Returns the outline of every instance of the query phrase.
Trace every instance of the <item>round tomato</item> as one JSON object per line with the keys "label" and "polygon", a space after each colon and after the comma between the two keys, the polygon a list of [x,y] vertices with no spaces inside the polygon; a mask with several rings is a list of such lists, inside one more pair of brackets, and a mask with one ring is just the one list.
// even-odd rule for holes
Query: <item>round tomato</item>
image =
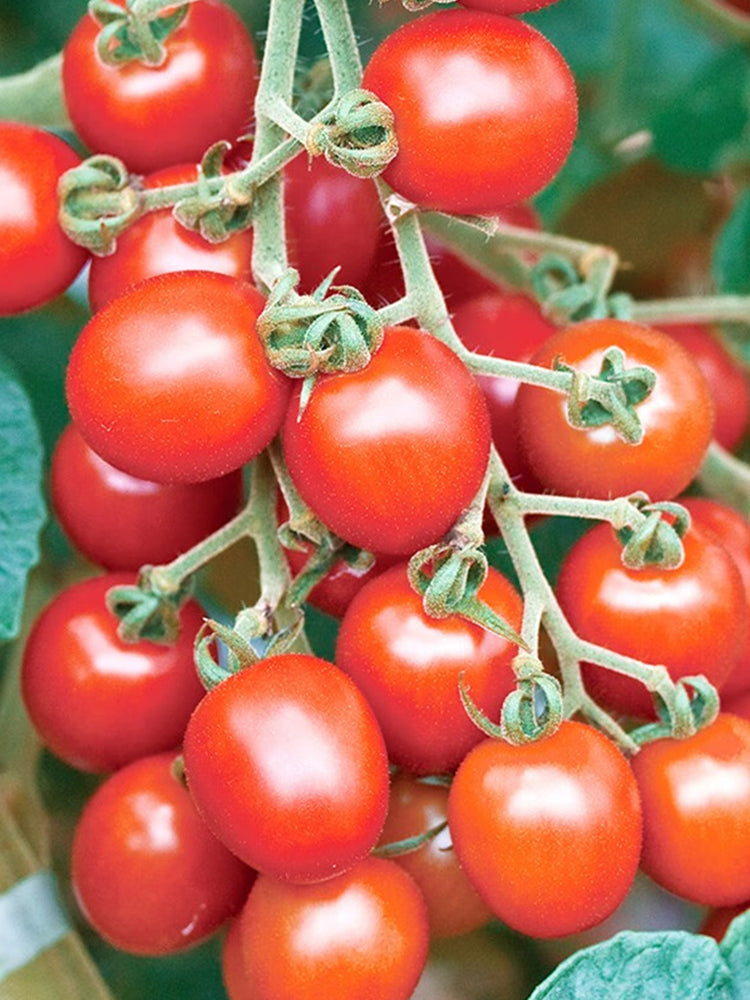
{"label": "round tomato", "polygon": [[92,151],[116,155],[135,173],[144,173],[175,164],[200,160],[207,148],[219,140],[234,140],[249,128],[257,86],[257,63],[253,43],[239,16],[229,6],[216,0],[199,0],[190,4],[182,24],[165,40],[166,58],[160,66],[149,66],[137,60],[114,66],[105,64],[96,53],[96,39],[101,28],[90,14],[81,18],[63,49],[63,87],[65,102],[75,130]]}
{"label": "round tomato", "polygon": [[174,755],[164,754],[138,760],[109,778],[91,797],[76,827],[72,852],[72,879],[75,896],[86,918],[101,935],[117,948],[143,955],[160,955],[179,950],[209,936],[243,905],[254,874],[214,838],[200,818],[181,780],[173,773]]}
{"label": "round tomato", "polygon": [[534,473],[547,489],[566,494],[607,498],[643,490],[654,500],[670,499],[683,490],[697,472],[713,434],[713,408],[707,382],[689,354],[663,333],[625,321],[610,319],[585,321],[565,328],[553,335],[530,359],[532,363],[549,369],[558,357],[576,370],[598,375],[604,354],[610,346],[619,346],[625,354],[625,369],[645,365],[656,372],[656,384],[648,397],[635,408],[645,434],[640,445],[631,445],[618,436],[611,424],[578,430],[567,421],[565,395],[541,387],[523,384],[518,392],[516,408],[521,447]]}
{"label": "round tomato", "polygon": [[[683,541],[685,559],[678,569],[644,568],[636,571],[622,565],[622,548],[609,524],[600,524],[585,534],[568,552],[555,587],[560,604],[572,628],[584,639],[648,663],[665,665],[674,680],[688,675],[703,674],[720,689],[736,665],[744,644],[747,627],[747,603],[740,573],[726,550],[697,525],[690,528]],[[623,714],[646,718],[654,716],[653,698],[642,683],[603,667],[583,664],[585,687],[596,701]]]}
{"label": "round tomato", "polygon": [[112,771],[142,756],[172,749],[180,745],[187,720],[204,693],[193,664],[193,643],[204,617],[201,607],[190,600],[181,610],[181,634],[173,647],[151,642],[123,643],[117,636],[117,620],[105,607],[105,595],[110,587],[134,583],[131,575],[111,574],[77,583],[60,593],[35,621],[25,648],[22,669],[22,693],[27,710],[44,743],[56,754],[77,769],[96,772]]}
{"label": "round tomato", "polygon": [[18,313],[43,305],[68,288],[86,261],[88,252],[70,241],[59,226],[57,215],[57,185],[61,174],[79,165],[80,157],[57,136],[24,124],[0,121],[0,189],[3,193],[0,209],[0,316]]}
{"label": "round tomato", "polygon": [[491,214],[504,205],[514,204],[538,192],[559,171],[571,147],[577,126],[577,105],[574,80],[562,56],[541,34],[521,21],[471,11],[453,10],[423,16],[397,29],[378,46],[364,73],[363,86],[384,101],[394,113],[399,152],[382,176],[399,194],[425,207],[449,212]]}
{"label": "round tomato", "polygon": [[664,739],[645,745],[632,761],[642,800],[644,823],[642,867],[658,884],[679,896],[705,905],[726,906],[748,902],[750,896],[750,722],[724,713],[695,735],[683,740]]}
{"label": "round tomato", "polygon": [[71,416],[85,440],[104,459],[130,475],[157,482],[201,482],[234,470],[258,454],[276,434],[286,407],[290,386],[286,378],[269,367],[255,329],[257,319],[266,302],[251,286],[224,275],[205,272],[180,272],[153,277],[123,294],[91,319],[76,342],[69,363],[66,388]]}
{"label": "round tomato", "polygon": [[249,978],[245,968],[244,956],[242,951],[241,922],[240,918],[236,917],[229,922],[222,946],[221,960],[222,972],[222,980],[229,1000],[255,1000],[253,992],[253,985]]}
{"label": "round tomato", "polygon": [[198,808],[215,834],[236,854],[259,871],[298,883],[327,879],[353,866],[376,844],[387,812],[388,770],[384,741],[373,713],[354,684],[333,665],[311,656],[289,654],[269,658],[232,676],[211,690],[194,711],[185,733],[184,754],[189,788]]}
{"label": "round tomato", "polygon": [[718,942],[722,941],[732,921],[746,911],[750,905],[750,902],[729,907],[720,907],[709,911],[699,928],[697,933],[712,937]]}
{"label": "round tomato", "polygon": [[[498,721],[503,700],[516,686],[511,661],[518,649],[507,640],[458,616],[439,619],[429,617],[422,608],[422,600],[410,585],[404,564],[391,568],[366,584],[353,600],[344,617],[337,642],[336,662],[354,681],[370,703],[381,725],[391,761],[420,775],[453,771],[470,749],[484,738],[464,709],[459,696],[459,679],[462,672],[474,702],[491,718]],[[523,610],[520,598],[510,583],[492,568],[477,596],[518,630]]]}
{"label": "round tomato", "polygon": [[610,915],[625,896],[636,874],[641,844],[641,811],[636,783],[623,755],[603,734],[581,723],[565,722],[552,736],[519,747],[495,740],[485,740],[469,753],[456,774],[449,796],[449,824],[459,861],[485,902],[509,926],[533,937],[555,937],[574,933],[596,925]]}
{"label": "round tomato", "polygon": [[423,331],[406,327],[388,328],[382,346],[363,370],[319,377],[304,411],[299,419],[299,391],[292,397],[283,429],[284,454],[296,488],[317,516],[335,533],[356,546],[380,552],[409,555],[435,541],[448,531],[479,490],[486,470],[490,440],[489,416],[480,388],[459,359],[444,345]]}

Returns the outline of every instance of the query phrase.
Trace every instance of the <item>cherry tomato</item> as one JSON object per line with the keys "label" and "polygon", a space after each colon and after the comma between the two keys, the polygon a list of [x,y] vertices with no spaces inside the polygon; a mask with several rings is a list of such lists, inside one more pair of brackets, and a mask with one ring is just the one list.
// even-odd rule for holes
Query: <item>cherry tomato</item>
{"label": "cherry tomato", "polygon": [[724,5],[746,14],[750,14],[750,0],[718,0],[720,6]]}
{"label": "cherry tomato", "polygon": [[299,391],[291,400],[283,431],[284,454],[297,489],[316,515],[339,536],[359,547],[384,553],[409,554],[435,541],[448,531],[479,489],[487,466],[490,439],[489,418],[480,388],[458,358],[447,347],[423,331],[405,327],[388,328],[383,344],[364,370],[320,377],[299,420]]}
{"label": "cherry tomato", "polygon": [[603,734],[581,723],[565,722],[553,735],[521,747],[487,739],[470,752],[457,772],[449,796],[449,824],[459,861],[480,895],[498,917],[517,930],[535,937],[557,937],[593,927],[612,913],[626,895],[637,870],[641,841],[641,812],[636,784],[629,766],[617,748]]}
{"label": "cherry tomato", "polygon": [[241,921],[239,916],[234,918],[229,922],[222,946],[221,961],[223,983],[229,1000],[255,1000],[253,993],[253,985],[249,978],[245,967],[244,956],[242,950]]}
{"label": "cherry tomato", "polygon": [[[505,639],[458,616],[439,619],[429,617],[423,609],[421,598],[410,586],[404,564],[389,569],[370,582],[354,598],[343,619],[336,650],[336,663],[354,680],[374,710],[383,731],[391,761],[420,775],[453,771],[471,748],[484,738],[465,711],[459,696],[459,678],[462,672],[475,703],[492,719],[499,719],[502,701],[515,688],[515,676],[510,665],[517,648]],[[517,592],[501,574],[491,568],[477,596],[518,630],[523,608]]]}
{"label": "cherry tomato", "polygon": [[[747,601],[738,568],[721,545],[697,526],[692,526],[683,540],[685,558],[680,568],[668,570],[652,567],[632,571],[621,563],[621,546],[609,524],[600,524],[584,535],[568,552],[555,587],[560,603],[573,629],[583,638],[648,663],[665,665],[674,680],[687,675],[703,674],[720,689],[738,661],[747,630]],[[642,683],[603,667],[583,664],[585,685],[595,700],[620,713],[646,718],[654,715],[653,699]]]}
{"label": "cherry tomato", "polygon": [[557,0],[459,0],[462,6],[470,9],[506,15],[514,15],[536,10],[548,6]]}
{"label": "cherry tomato", "polygon": [[86,261],[88,252],[68,240],[58,223],[56,190],[60,175],[82,162],[76,153],[57,136],[24,124],[0,121],[0,189],[3,193],[0,209],[0,316],[18,313],[41,306],[68,288]]}
{"label": "cherry tomato", "polygon": [[296,882],[323,880],[350,868],[370,851],[380,834],[387,810],[388,770],[383,738],[371,709],[350,679],[331,664],[310,656],[288,654],[272,657],[230,677],[209,692],[193,713],[185,733],[184,754],[189,788],[197,806],[210,828],[233,852],[259,871]]}
{"label": "cherry tomato", "polygon": [[191,601],[182,608],[180,637],[172,647],[145,641],[127,645],[116,636],[117,620],[105,607],[105,594],[110,587],[134,582],[129,574],[109,574],[69,586],[52,601],[35,622],[25,648],[22,669],[22,690],[26,708],[44,743],[61,758],[82,771],[110,772],[137,758],[179,746],[188,718],[204,693],[193,664],[193,643],[204,617],[201,607]]}
{"label": "cherry tomato", "polygon": [[567,420],[565,395],[541,387],[525,384],[519,389],[516,408],[522,448],[534,473],[548,489],[561,493],[606,498],[643,490],[654,500],[671,499],[684,489],[695,475],[709,445],[713,427],[713,409],[707,383],[691,356],[663,333],[625,321],[610,319],[582,322],[558,331],[530,358],[533,364],[550,368],[557,357],[575,369],[597,375],[608,346],[618,346],[624,351],[626,368],[644,365],[656,371],[657,383],[648,397],[635,408],[645,433],[640,445],[630,445],[618,436],[611,425],[576,430]]}
{"label": "cherry tomato", "polygon": [[726,906],[748,902],[750,895],[750,723],[735,716],[722,714],[714,722],[691,737],[682,740],[664,739],[645,745],[632,761],[643,804],[644,836],[641,865],[644,871],[661,886],[686,899],[709,906]]}
{"label": "cherry tomato", "polygon": [[399,152],[382,176],[399,194],[425,207],[451,212],[489,214],[534,195],[552,179],[568,156],[576,130],[577,106],[574,80],[562,56],[542,35],[521,21],[471,11],[453,10],[423,16],[397,29],[379,45],[365,70],[363,86],[377,95],[394,113]]}
{"label": "cherry tomato", "polygon": [[319,1000],[323,997],[354,1000],[408,1000],[420,976],[427,956],[428,934],[424,901],[412,879],[395,863],[371,857],[359,863],[353,870],[323,884],[299,886],[282,883],[260,875],[240,916],[240,934],[249,986],[247,1000]]}
{"label": "cherry tomato", "polygon": [[231,472],[258,454],[277,433],[291,388],[287,379],[269,367],[256,332],[256,321],[266,302],[251,286],[224,275],[205,272],[180,272],[153,277],[126,292],[90,320],[74,346],[68,368],[66,389],[71,415],[84,439],[106,461],[133,476],[157,482],[199,482]]}
{"label": "cherry tomato", "polygon": [[173,773],[174,754],[163,754],[138,760],[109,778],[91,797],[78,823],[72,850],[72,880],[76,898],[85,916],[101,936],[120,949],[144,955],[160,955],[182,949],[211,935],[224,921],[242,907],[254,874],[219,843],[201,820],[181,780]]}
{"label": "cherry tomato", "polygon": [[709,911],[699,928],[698,933],[713,937],[717,942],[721,942],[733,920],[747,910],[750,904],[746,903],[728,907],[720,907]]}
{"label": "cherry tomato", "polygon": [[106,65],[96,54],[96,40],[100,27],[90,14],[83,17],[74,28],[63,50],[63,86],[65,102],[76,132],[93,151],[111,154],[123,159],[132,172],[145,173],[174,164],[200,160],[207,148],[219,140],[233,140],[249,128],[257,86],[257,63],[253,43],[239,16],[228,6],[218,0],[199,0],[190,4],[183,23],[165,40],[166,60],[157,67],[134,61],[115,66]]}

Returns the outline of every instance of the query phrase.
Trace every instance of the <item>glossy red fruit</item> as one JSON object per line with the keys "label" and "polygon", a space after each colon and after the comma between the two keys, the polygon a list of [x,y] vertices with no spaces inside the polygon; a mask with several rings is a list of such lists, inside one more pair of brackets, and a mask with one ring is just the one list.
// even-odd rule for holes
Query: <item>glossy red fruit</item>
{"label": "glossy red fruit", "polygon": [[117,619],[105,608],[105,594],[111,586],[134,583],[131,575],[109,574],[72,585],[58,595],[37,618],[25,647],[22,670],[22,689],[25,706],[44,743],[63,760],[84,771],[110,772],[142,756],[179,747],[188,718],[204,693],[193,664],[193,643],[204,617],[202,609],[190,600],[180,612],[181,630],[178,641],[171,646],[145,641],[124,644],[116,635]]}
{"label": "glossy red fruit", "polygon": [[108,779],[91,797],[77,825],[72,852],[72,879],[75,896],[86,918],[101,935],[117,948],[142,955],[161,955],[183,949],[209,936],[243,905],[254,874],[214,838],[200,818],[183,783],[175,773],[173,753],[139,759]]}
{"label": "glossy red fruit", "polygon": [[712,937],[718,942],[722,941],[732,921],[747,910],[750,902],[729,907],[722,907],[710,910],[698,929],[698,933]]}
{"label": "glossy red fruit", "polygon": [[247,973],[242,950],[241,921],[239,916],[231,920],[228,924],[223,942],[221,956],[222,980],[229,1000],[255,1000],[253,993],[253,985]]}

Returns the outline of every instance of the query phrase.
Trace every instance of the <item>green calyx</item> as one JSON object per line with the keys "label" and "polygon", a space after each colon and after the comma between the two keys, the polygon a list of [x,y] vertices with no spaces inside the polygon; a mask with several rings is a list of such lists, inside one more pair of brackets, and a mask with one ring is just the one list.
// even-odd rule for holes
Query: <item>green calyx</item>
{"label": "green calyx", "polygon": [[[690,516],[687,510],[678,503],[670,502],[652,503],[640,496],[634,496],[629,499],[646,518],[638,525],[622,527],[616,534],[623,545],[622,560],[624,565],[631,569],[641,569],[647,566],[657,566],[664,569],[673,569],[679,567],[684,559],[684,550],[681,541],[690,526]],[[664,520],[663,514],[669,515],[674,521]]]}
{"label": "green calyx", "polygon": [[364,90],[353,90],[339,99],[332,112],[329,120],[315,123],[310,126],[305,145],[311,156],[324,155],[329,162],[358,177],[370,178],[379,175],[396,155],[398,150],[392,111],[371,92]]}
{"label": "green calyx", "polygon": [[184,227],[197,232],[208,242],[214,244],[223,242],[234,233],[248,228],[252,222],[252,194],[248,195],[244,192],[240,195],[227,177],[226,184],[222,180],[223,161],[226,153],[231,147],[231,143],[221,140],[208,149],[198,167],[195,193],[178,201],[173,208],[173,216]]}
{"label": "green calyx", "polygon": [[660,721],[642,726],[629,734],[638,747],[662,738],[682,739],[688,738],[715,720],[720,710],[720,703],[718,693],[711,683],[702,675],[684,677],[674,683],[671,697],[656,695],[655,701]]}
{"label": "green calyx", "polygon": [[188,4],[184,4],[166,14],[161,14],[161,9],[173,6],[166,2],[157,4],[145,3],[141,0],[128,0],[125,8],[108,0],[90,0],[88,8],[90,14],[101,27],[96,43],[98,57],[108,65],[117,66],[136,61],[148,66],[157,67],[163,64],[167,56],[164,42],[183,22],[188,12]]}
{"label": "green calyx", "polygon": [[159,577],[159,567],[144,566],[141,571],[136,584],[112,587],[106,595],[107,608],[120,619],[118,634],[123,641],[130,643],[146,640],[167,644],[173,643],[180,632],[179,610],[190,595],[192,588],[190,579],[184,580],[176,588]]}
{"label": "green calyx", "polygon": [[71,240],[101,257],[114,253],[117,237],[143,213],[143,192],[131,180],[126,166],[116,157],[100,154],[87,159],[61,176],[58,186],[60,226]]}

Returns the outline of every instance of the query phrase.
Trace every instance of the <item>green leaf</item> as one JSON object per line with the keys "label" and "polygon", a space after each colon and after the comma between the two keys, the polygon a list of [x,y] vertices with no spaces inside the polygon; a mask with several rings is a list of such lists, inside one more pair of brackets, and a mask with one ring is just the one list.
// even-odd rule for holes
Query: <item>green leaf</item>
{"label": "green leaf", "polygon": [[734,1000],[750,1000],[750,911],[746,911],[734,920],[730,925],[720,945],[720,951],[725,962],[731,971],[733,976]]}
{"label": "green leaf", "polygon": [[750,191],[746,191],[738,200],[730,216],[720,233],[714,249],[712,267],[714,280],[719,291],[743,294],[750,293]]}

